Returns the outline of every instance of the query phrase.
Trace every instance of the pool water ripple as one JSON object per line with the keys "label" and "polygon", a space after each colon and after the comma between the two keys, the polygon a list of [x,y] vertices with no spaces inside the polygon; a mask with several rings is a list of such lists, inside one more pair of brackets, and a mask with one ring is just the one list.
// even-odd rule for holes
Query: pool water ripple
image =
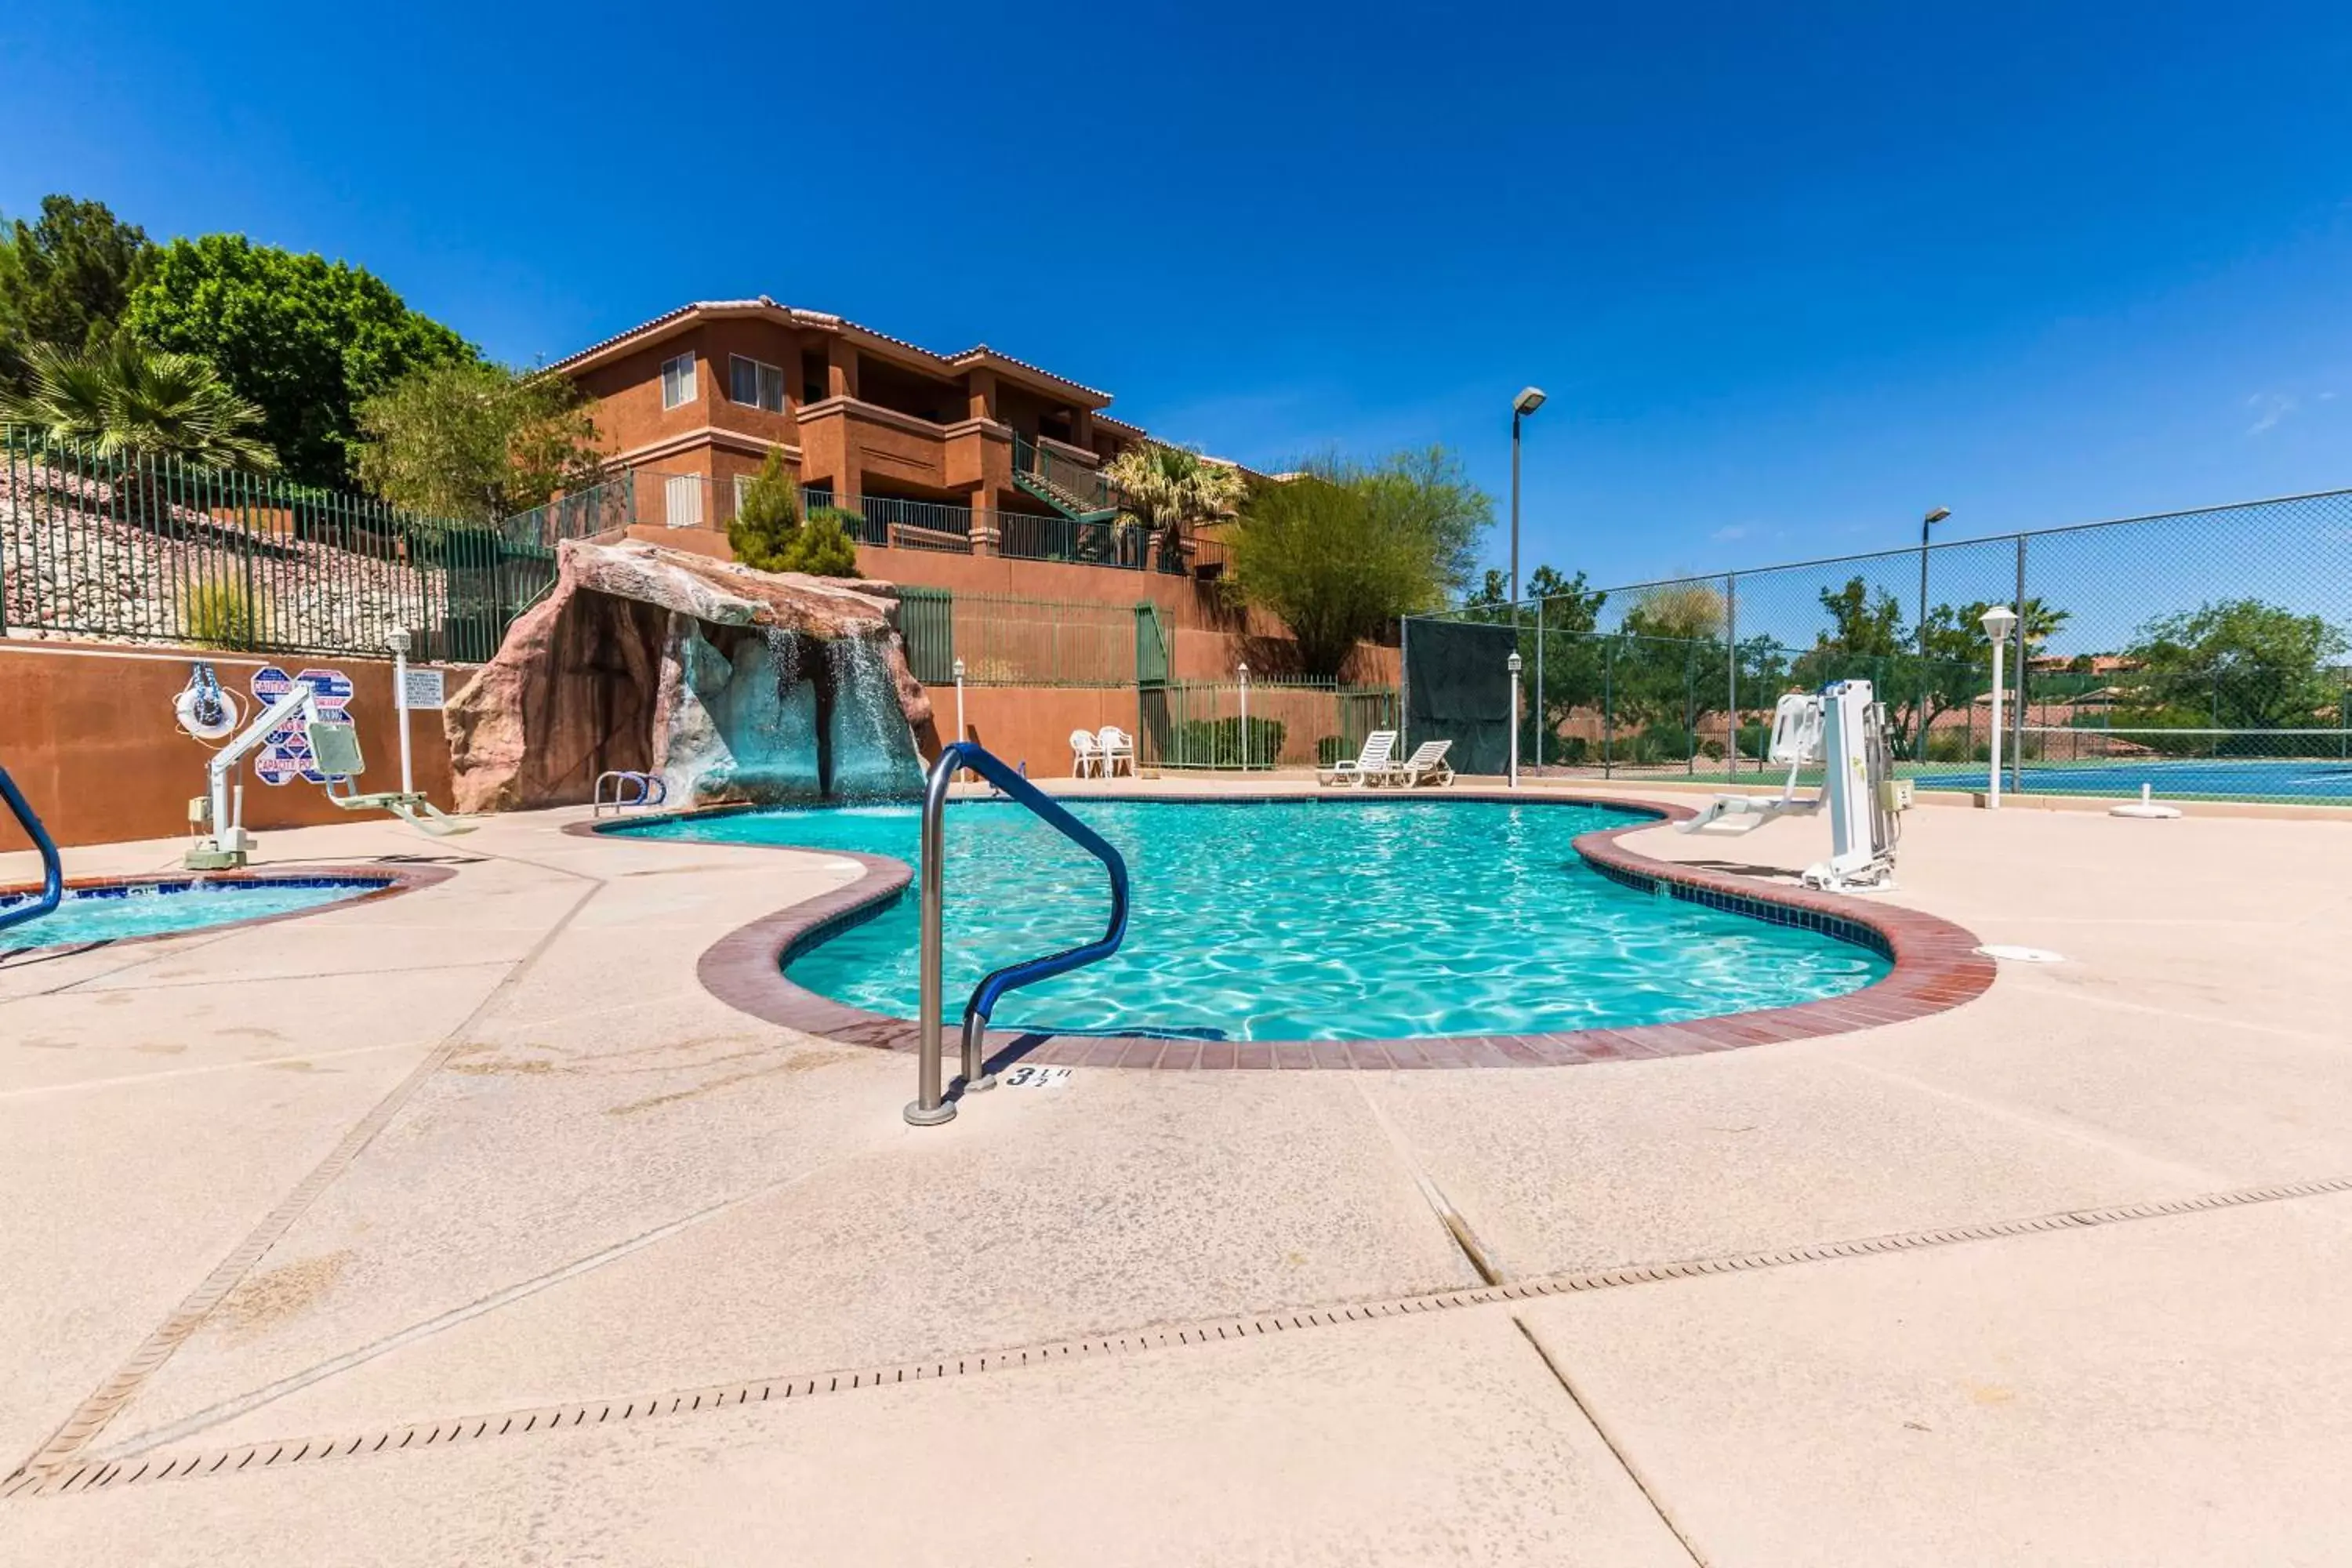
{"label": "pool water ripple", "polygon": [[[1133,888],[1129,935],[1113,958],[1006,995],[998,1026],[1069,1031],[1159,1030],[1238,1040],[1361,1039],[1559,1031],[1666,1023],[1826,999],[1874,984],[1890,966],[1878,953],[1824,934],[1632,889],[1588,868],[1570,847],[1580,834],[1634,820],[1611,807],[1442,800],[1304,802],[1066,802],[1128,858]],[[1108,916],[1102,868],[1029,814],[1005,802],[958,802],[948,812],[946,1003],[950,1021],[988,970],[1095,939]],[[909,1018],[917,1013],[918,912],[911,890],[877,916],[835,931],[789,962],[788,976],[808,990],[869,1011]],[[654,823],[627,830],[647,837],[853,850],[915,861],[920,825],[913,806],[760,811]]]}

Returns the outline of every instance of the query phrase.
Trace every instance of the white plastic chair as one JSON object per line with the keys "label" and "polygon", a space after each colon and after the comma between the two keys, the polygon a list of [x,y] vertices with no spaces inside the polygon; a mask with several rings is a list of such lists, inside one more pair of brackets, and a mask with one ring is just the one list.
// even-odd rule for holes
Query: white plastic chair
{"label": "white plastic chair", "polygon": [[1360,785],[1385,770],[1391,760],[1399,731],[1381,730],[1369,733],[1359,756],[1352,760],[1339,760],[1330,769],[1318,769],[1318,783],[1325,785]]}
{"label": "white plastic chair", "polygon": [[1093,732],[1081,729],[1073,731],[1068,739],[1074,755],[1073,776],[1081,778],[1094,775],[1102,766],[1104,758]]}
{"label": "white plastic chair", "polygon": [[1126,733],[1115,726],[1105,726],[1098,732],[1097,737],[1104,776],[1114,776],[1122,762],[1129,776],[1135,776],[1136,767],[1133,742]]}
{"label": "white plastic chair", "polygon": [[1403,763],[1391,764],[1374,778],[1374,782],[1414,789],[1426,782],[1450,786],[1455,775],[1445,759],[1452,743],[1450,740],[1436,740],[1424,742]]}

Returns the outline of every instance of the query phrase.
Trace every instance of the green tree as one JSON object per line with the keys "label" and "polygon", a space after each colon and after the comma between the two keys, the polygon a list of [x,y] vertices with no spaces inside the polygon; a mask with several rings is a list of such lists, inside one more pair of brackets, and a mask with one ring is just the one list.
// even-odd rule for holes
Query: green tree
{"label": "green tree", "polygon": [[2126,656],[2137,668],[2122,678],[2117,724],[2200,725],[2227,729],[2277,729],[2336,723],[2344,690],[2341,675],[2325,667],[2347,649],[2345,635],[2318,615],[2301,615],[2267,602],[2248,598],[2207,603],[2195,610],[2156,619],[2144,626]]}
{"label": "green tree", "polygon": [[420,365],[478,356],[458,334],[407,307],[387,285],[362,268],[255,243],[240,234],[175,239],[157,252],[129,299],[123,323],[145,343],[211,361],[236,391],[262,409],[268,438],[289,474],[301,481],[331,486],[350,481],[360,436],[356,409]]}
{"label": "green tree", "polygon": [[154,250],[142,228],[121,223],[104,204],[53,195],[44,197],[37,221],[0,221],[0,386],[20,389],[26,384],[28,353],[38,344],[76,355],[99,345],[112,333]]}
{"label": "green tree", "polygon": [[602,478],[604,465],[593,420],[576,387],[566,377],[541,372],[519,372],[490,363],[459,359],[436,362],[412,369],[385,390],[358,404],[353,418],[364,440],[356,450],[361,482],[392,502],[427,516],[485,524],[543,504],[558,493],[585,489]]}
{"label": "green tree", "polygon": [[36,345],[28,357],[29,387],[23,393],[0,397],[0,422],[25,425],[47,439],[72,444],[126,467],[169,458],[206,466],[267,471],[276,468],[276,456],[261,436],[261,412],[232,391],[210,364],[194,357],[146,350],[126,337],[117,337],[84,353],[68,353],[49,345]]}
{"label": "green tree", "polygon": [[857,577],[860,574],[855,543],[844,522],[858,521],[856,514],[830,506],[814,508],[803,519],[796,476],[780,450],[771,449],[760,473],[747,489],[728,530],[730,549],[740,563],[761,571],[801,573],[816,576]]}
{"label": "green tree", "polygon": [[1228,464],[1209,461],[1195,448],[1147,441],[1124,451],[1108,467],[1105,477],[1122,497],[1122,519],[1160,537],[1163,559],[1172,556],[1184,538],[1202,523],[1230,514],[1241,500],[1245,488],[1240,470]]}
{"label": "green tree", "polygon": [[1281,617],[1296,641],[1302,664],[1312,674],[1337,676],[1360,640],[1376,635],[1402,616],[1438,608],[1469,583],[1479,537],[1492,523],[1492,500],[1467,481],[1458,464],[1439,447],[1366,466],[1327,458],[1307,464],[1295,478],[1257,486],[1245,500],[1233,538],[1229,583],[1243,598]]}
{"label": "green tree", "polygon": [[728,528],[729,544],[737,561],[761,571],[792,570],[784,563],[802,532],[803,521],[796,472],[788,467],[782,451],[772,447],[758,476],[747,489]]}
{"label": "green tree", "polygon": [[861,575],[855,542],[846,530],[845,522],[858,520],[856,514],[835,508],[814,508],[786,555],[783,569],[823,577],[855,578]]}

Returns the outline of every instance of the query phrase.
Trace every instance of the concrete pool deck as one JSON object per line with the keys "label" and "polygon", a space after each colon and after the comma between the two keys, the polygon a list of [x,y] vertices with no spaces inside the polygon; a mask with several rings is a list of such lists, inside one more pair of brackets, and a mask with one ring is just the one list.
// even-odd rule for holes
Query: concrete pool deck
{"label": "concrete pool deck", "polygon": [[[729,931],[861,874],[838,856],[567,836],[575,811],[500,817],[454,841],[362,823],[264,836],[263,868],[409,856],[455,872],[435,887],[290,921],[0,964],[0,1147],[10,1268],[0,1279],[0,1561],[292,1562],[1889,1563],[2340,1562],[2352,1547],[2352,824],[1935,809],[1910,814],[1896,902],[2067,962],[2002,968],[1989,993],[1933,1017],[1717,1054],[1515,1071],[1183,1073],[1082,1068],[1053,1088],[999,1089],[938,1130],[905,1126],[912,1063],[749,1017],[701,989],[697,961]],[[1630,847],[1768,879],[1823,854],[1825,826],[1790,819],[1738,839],[1636,833]],[[176,843],[71,853],[76,875],[167,869]]]}

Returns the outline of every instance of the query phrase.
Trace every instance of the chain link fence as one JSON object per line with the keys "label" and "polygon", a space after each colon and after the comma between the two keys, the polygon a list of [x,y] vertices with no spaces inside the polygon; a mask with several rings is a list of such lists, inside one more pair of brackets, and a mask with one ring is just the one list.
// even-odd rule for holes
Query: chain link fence
{"label": "chain link fence", "polygon": [[[1983,788],[1993,748],[1993,649],[1982,618],[1995,605],[2018,613],[2002,644],[2002,755],[2012,791],[2167,796],[2352,805],[2352,666],[2347,666],[2347,595],[2352,595],[2352,492],[2327,493],[1593,590],[1567,589],[1512,605],[1477,605],[1405,624],[1405,675],[1498,711],[1444,719],[1471,741],[1497,720],[1508,734],[1509,676],[1452,668],[1519,655],[1522,765],[1574,775],[1747,780],[1769,769],[1764,753],[1772,706],[1780,695],[1849,679],[1869,679],[1887,709],[1900,770],[1924,788]],[[1496,627],[1503,639],[1444,636],[1446,626]]]}

